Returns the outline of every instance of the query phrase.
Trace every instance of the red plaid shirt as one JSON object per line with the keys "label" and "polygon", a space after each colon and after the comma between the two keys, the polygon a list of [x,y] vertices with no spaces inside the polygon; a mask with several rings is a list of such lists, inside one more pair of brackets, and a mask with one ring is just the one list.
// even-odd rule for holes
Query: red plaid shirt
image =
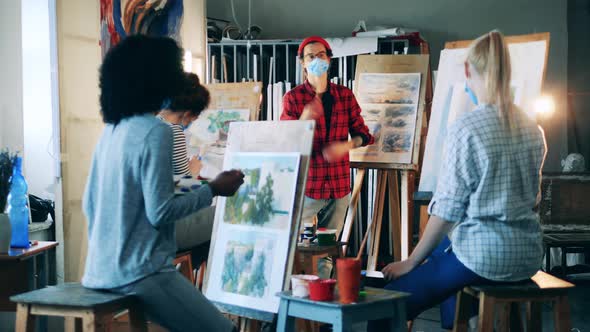
{"label": "red plaid shirt", "polygon": [[[321,199],[342,198],[350,192],[350,170],[349,157],[347,156],[342,160],[329,163],[323,158],[322,149],[333,142],[348,141],[349,132],[351,137],[362,136],[364,145],[374,144],[374,139],[360,114],[361,110],[351,90],[343,86],[330,83],[328,90],[333,99],[329,133],[327,133],[325,117],[317,118],[305,195],[314,199]],[[283,109],[281,120],[298,120],[302,114],[304,106],[315,98],[315,92],[312,86],[307,82],[294,88],[284,96]]]}

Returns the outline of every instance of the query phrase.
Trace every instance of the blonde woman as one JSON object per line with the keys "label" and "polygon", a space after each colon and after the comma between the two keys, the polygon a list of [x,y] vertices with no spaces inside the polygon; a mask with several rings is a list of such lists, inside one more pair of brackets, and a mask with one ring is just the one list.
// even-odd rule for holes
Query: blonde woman
{"label": "blonde woman", "polygon": [[[473,111],[460,116],[449,129],[439,183],[429,208],[430,219],[422,238],[408,259],[387,265],[382,271],[390,283],[384,288],[412,293],[407,302],[407,319],[412,320],[425,310],[445,301],[442,320],[443,328],[452,328],[454,312],[453,298],[457,291],[468,285],[499,282],[513,282],[528,279],[542,266],[542,236],[536,207],[541,178],[540,174],[546,153],[544,134],[531,118],[512,103],[510,92],[511,68],[507,44],[499,31],[492,31],[476,39],[470,47],[465,63],[466,89],[475,105]],[[371,322],[368,329],[378,331],[382,322]]]}

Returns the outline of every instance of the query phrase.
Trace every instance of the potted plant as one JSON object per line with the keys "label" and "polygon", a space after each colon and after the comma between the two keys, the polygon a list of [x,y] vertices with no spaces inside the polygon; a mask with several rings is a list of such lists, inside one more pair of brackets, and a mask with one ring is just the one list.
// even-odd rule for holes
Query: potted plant
{"label": "potted plant", "polygon": [[11,237],[11,225],[7,214],[4,213],[6,208],[7,200],[10,189],[10,180],[12,175],[13,165],[17,154],[10,153],[7,149],[0,151],[0,253],[7,253],[10,247]]}

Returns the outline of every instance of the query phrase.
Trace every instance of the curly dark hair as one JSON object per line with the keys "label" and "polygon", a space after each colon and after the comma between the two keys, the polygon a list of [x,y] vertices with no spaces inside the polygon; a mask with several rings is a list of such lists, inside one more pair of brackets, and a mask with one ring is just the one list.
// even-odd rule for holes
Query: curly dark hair
{"label": "curly dark hair", "polygon": [[180,94],[172,98],[170,110],[176,112],[190,112],[193,116],[197,116],[209,105],[210,99],[210,92],[202,85],[200,83],[199,77],[193,73],[185,73],[185,85]]}
{"label": "curly dark hair", "polygon": [[100,103],[103,122],[116,125],[124,118],[147,113],[154,113],[160,110],[164,100],[179,93],[184,86],[184,74],[182,66],[182,51],[173,39],[164,37],[153,37],[141,35],[134,35],[126,38],[107,53],[100,69]]}

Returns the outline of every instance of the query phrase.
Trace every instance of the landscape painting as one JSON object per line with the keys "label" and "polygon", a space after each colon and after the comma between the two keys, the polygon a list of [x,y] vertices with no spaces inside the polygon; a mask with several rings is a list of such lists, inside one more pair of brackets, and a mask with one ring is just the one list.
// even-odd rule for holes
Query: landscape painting
{"label": "landscape painting", "polygon": [[231,169],[239,169],[245,174],[244,183],[234,195],[226,199],[223,219],[224,223],[251,225],[249,226],[280,228],[281,229],[288,228],[294,203],[295,188],[297,180],[299,161],[299,155],[281,155],[248,153],[232,154],[229,164]]}
{"label": "landscape painting", "polygon": [[361,104],[361,114],[368,128],[375,138],[375,143],[371,146],[356,149],[350,152],[351,161],[387,163],[411,163],[415,136],[417,115],[420,92],[420,73],[389,74],[361,73],[356,94]]}
{"label": "landscape painting", "polygon": [[358,90],[359,102],[364,104],[368,103],[379,104],[415,104],[418,102],[420,89],[420,73],[387,74],[371,73],[361,73],[358,85]]}
{"label": "landscape painting", "polygon": [[273,253],[275,246],[275,241],[270,238],[260,237],[253,233],[232,233],[229,240],[226,245],[223,263],[223,269],[221,277],[222,283],[222,291],[252,297],[261,298],[268,294],[269,287],[272,274]]}
{"label": "landscape painting", "polygon": [[292,234],[292,225],[301,154],[296,152],[228,152],[225,156],[223,170],[238,169],[245,173],[244,182],[232,197],[219,197],[217,202],[206,281],[204,291],[205,296],[211,300],[246,308],[260,310],[272,313],[278,312],[279,300],[274,294],[283,290]]}
{"label": "landscape painting", "polygon": [[222,169],[230,122],[243,121],[248,121],[250,116],[250,109],[208,109],[201,113],[197,119],[189,128],[190,136],[189,148],[200,156],[203,166],[200,175],[204,178],[213,178],[220,173]]}

